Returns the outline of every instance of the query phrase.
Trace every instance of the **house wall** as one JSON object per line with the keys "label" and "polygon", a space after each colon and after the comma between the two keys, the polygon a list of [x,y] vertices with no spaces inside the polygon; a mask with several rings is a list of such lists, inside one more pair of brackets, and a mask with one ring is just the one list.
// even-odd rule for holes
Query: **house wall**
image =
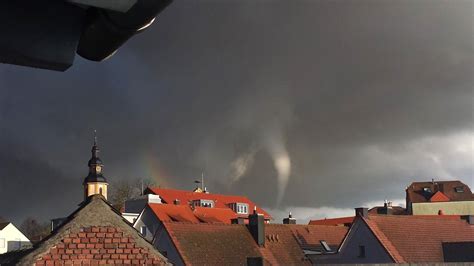
{"label": "house wall", "polygon": [[[344,241],[340,249],[339,253],[332,255],[310,255],[309,258],[314,264],[331,263],[355,263],[359,264],[374,263],[393,263],[393,261],[380,243],[367,226],[361,219],[357,219],[351,228],[347,237]],[[359,246],[365,246],[365,257],[359,257]]]}
{"label": "house wall", "polygon": [[163,225],[161,225],[157,232],[156,237],[153,243],[153,244],[157,250],[168,258],[173,265],[180,265],[178,266],[184,265],[184,263],[181,258],[172,241],[169,235]]}
{"label": "house wall", "polygon": [[8,224],[4,229],[0,231],[0,254],[2,254],[10,251],[31,247],[31,243],[28,238],[21,233],[13,224]]}
{"label": "house wall", "polygon": [[412,203],[412,215],[437,215],[440,209],[446,215],[474,215],[474,201],[453,201],[451,202],[432,202],[416,203]]}
{"label": "house wall", "polygon": [[141,230],[142,226],[146,226],[146,233],[144,237],[149,241],[151,242],[153,238],[155,232],[158,228],[161,223],[151,210],[149,208],[145,208],[141,214],[137,219],[133,225],[133,227],[141,233]]}
{"label": "house wall", "polygon": [[145,208],[134,224],[134,228],[140,232],[141,226],[146,226],[147,232],[145,238],[153,244],[157,250],[164,255],[175,265],[184,265],[184,264],[169,235],[161,222],[149,208]]}

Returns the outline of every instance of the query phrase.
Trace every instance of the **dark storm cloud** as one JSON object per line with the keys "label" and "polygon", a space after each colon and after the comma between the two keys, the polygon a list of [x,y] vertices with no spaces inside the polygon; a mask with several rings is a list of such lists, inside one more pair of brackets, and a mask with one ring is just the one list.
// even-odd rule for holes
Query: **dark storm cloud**
{"label": "dark storm cloud", "polygon": [[[167,186],[189,189],[193,181],[204,170],[210,191],[243,194],[266,206],[283,209],[289,206],[351,208],[367,202],[403,198],[405,186],[416,179],[459,178],[472,185],[473,81],[472,1],[253,1],[177,1],[162,13],[152,28],[132,40],[109,61],[99,64],[79,60],[66,74],[6,66],[0,66],[0,107],[2,155],[1,168],[2,198],[19,198],[13,202],[0,201],[0,210],[20,208],[11,214],[15,219],[26,216],[28,211],[47,217],[65,215],[81,198],[80,184],[85,175],[93,128],[97,128],[109,179],[128,179],[152,175],[149,164],[158,164],[167,175]],[[276,206],[278,194],[277,171],[274,154],[287,152],[291,162],[290,178],[280,206]],[[22,198],[17,196],[21,186],[11,181],[9,175],[34,184]],[[44,211],[51,201],[60,201],[54,210]]]}

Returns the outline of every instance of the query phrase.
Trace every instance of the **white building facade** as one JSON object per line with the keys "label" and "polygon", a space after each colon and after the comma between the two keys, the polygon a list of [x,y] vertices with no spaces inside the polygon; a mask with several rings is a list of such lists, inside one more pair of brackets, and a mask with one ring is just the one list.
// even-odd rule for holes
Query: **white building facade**
{"label": "white building facade", "polygon": [[17,250],[28,248],[32,246],[32,245],[29,239],[11,223],[8,222],[4,223],[0,223],[0,254],[12,251]]}

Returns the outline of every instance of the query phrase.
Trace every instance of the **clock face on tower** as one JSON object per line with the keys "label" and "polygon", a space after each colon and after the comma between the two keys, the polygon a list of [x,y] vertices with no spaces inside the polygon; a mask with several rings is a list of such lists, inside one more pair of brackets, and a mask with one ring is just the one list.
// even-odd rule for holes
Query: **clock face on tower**
{"label": "clock face on tower", "polygon": [[97,173],[100,173],[101,171],[101,166],[96,166],[95,169]]}

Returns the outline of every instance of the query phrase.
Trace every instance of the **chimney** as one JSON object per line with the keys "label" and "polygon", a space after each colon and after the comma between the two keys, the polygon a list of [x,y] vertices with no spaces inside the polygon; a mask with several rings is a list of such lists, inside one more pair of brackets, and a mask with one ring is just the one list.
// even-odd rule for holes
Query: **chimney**
{"label": "chimney", "polygon": [[256,242],[259,246],[263,246],[265,243],[264,221],[264,217],[263,214],[258,214],[256,210],[256,208],[254,208],[254,210],[253,214],[249,215],[249,223],[248,227],[251,234]]}
{"label": "chimney", "polygon": [[355,208],[355,214],[356,216],[360,216],[364,218],[368,218],[368,208],[360,207],[359,208]]}
{"label": "chimney", "polygon": [[296,224],[296,219],[292,217],[292,215],[290,211],[288,217],[283,219],[283,224]]}
{"label": "chimney", "polygon": [[238,218],[231,219],[231,224],[241,224],[239,225],[245,224],[245,219],[241,217],[236,217]]}

